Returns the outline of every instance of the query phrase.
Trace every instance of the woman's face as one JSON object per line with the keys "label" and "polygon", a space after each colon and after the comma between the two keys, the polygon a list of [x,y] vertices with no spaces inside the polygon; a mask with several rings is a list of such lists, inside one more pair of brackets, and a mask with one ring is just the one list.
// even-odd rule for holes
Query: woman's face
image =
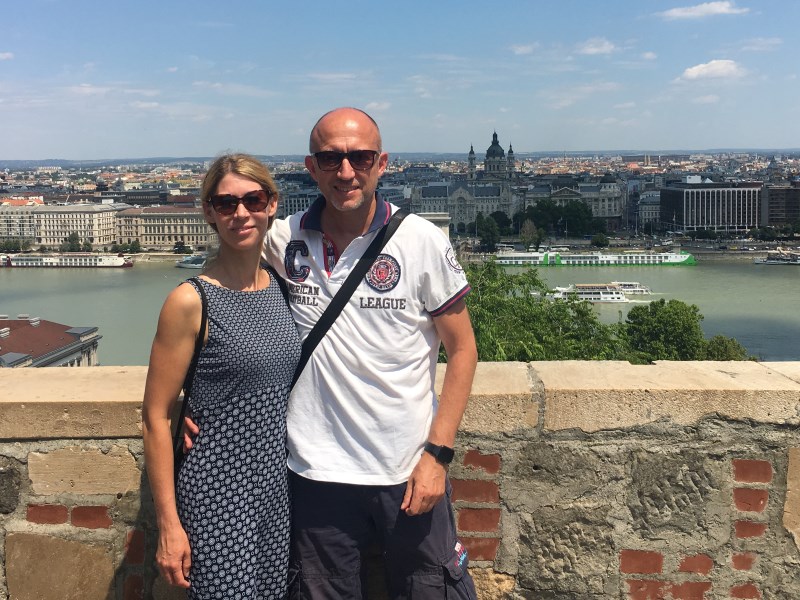
{"label": "woman's face", "polygon": [[[220,181],[215,192],[209,201],[204,203],[204,212],[207,222],[216,227],[221,243],[240,249],[246,249],[256,245],[260,248],[270,221],[277,209],[277,198],[264,192],[260,184],[246,177],[233,173],[228,173]],[[234,209],[231,214],[221,214],[230,210]]]}

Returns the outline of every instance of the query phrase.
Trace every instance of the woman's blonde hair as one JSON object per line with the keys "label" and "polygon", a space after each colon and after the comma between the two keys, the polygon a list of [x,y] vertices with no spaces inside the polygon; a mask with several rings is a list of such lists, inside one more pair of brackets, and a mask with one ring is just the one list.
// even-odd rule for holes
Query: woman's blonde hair
{"label": "woman's blonde hair", "polygon": [[[215,159],[205,175],[201,189],[201,200],[208,203],[211,196],[214,195],[221,181],[225,175],[232,173],[249,179],[257,183],[272,197],[277,201],[279,197],[278,189],[267,167],[262,162],[252,155],[241,153],[224,154]],[[273,216],[269,221],[269,226],[272,226]]]}

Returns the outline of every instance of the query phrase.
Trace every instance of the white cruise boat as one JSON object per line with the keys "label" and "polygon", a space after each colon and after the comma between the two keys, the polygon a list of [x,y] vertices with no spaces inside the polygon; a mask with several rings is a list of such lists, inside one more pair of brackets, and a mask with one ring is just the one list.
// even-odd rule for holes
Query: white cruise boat
{"label": "white cruise boat", "polygon": [[535,266],[539,267],[552,266],[661,266],[696,265],[696,260],[692,254],[685,252],[676,253],[672,252],[657,253],[640,251],[630,251],[618,253],[603,253],[599,252],[583,253],[568,253],[544,251],[542,252],[506,252],[495,255],[497,264],[508,266]]}
{"label": "white cruise boat", "polygon": [[60,253],[58,254],[10,254],[0,256],[0,267],[19,268],[116,268],[133,267],[133,261],[121,255],[84,253]]}
{"label": "white cruise boat", "polygon": [[550,297],[554,299],[560,299],[565,300],[573,297],[593,303],[624,303],[630,301],[623,291],[619,286],[612,284],[573,284],[566,287],[555,287],[554,291]]}
{"label": "white cruise boat", "polygon": [[193,269],[201,269],[205,266],[206,260],[206,255],[193,255],[185,257],[181,260],[176,261],[176,267],[182,268]]}
{"label": "white cruise boat", "polygon": [[611,284],[620,288],[627,295],[648,295],[652,294],[651,288],[638,282],[624,281],[612,281]]}

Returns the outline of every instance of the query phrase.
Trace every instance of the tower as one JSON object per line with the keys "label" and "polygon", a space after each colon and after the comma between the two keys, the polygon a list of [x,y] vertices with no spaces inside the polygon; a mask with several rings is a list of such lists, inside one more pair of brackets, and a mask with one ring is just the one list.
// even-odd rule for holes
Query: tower
{"label": "tower", "polygon": [[471,144],[470,150],[468,154],[468,174],[467,179],[470,181],[476,181],[476,159],[474,150]]}

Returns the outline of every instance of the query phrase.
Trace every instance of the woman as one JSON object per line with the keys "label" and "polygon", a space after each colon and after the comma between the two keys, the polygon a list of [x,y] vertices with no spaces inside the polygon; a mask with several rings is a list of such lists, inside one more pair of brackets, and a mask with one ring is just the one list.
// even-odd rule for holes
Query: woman
{"label": "woman", "polygon": [[201,192],[205,220],[219,233],[220,252],[199,278],[208,300],[208,323],[190,395],[190,410],[201,431],[181,468],[174,486],[170,418],[189,366],[200,327],[202,304],[194,282],[184,282],[169,294],[163,306],[151,352],[143,406],[143,432],[147,470],[153,494],[159,531],[156,560],[166,582],[188,589],[188,598],[279,598],[285,594],[289,546],[289,508],[285,453],[286,405],[292,376],[301,352],[297,331],[274,271],[260,264],[262,241],[276,214],[278,192],[266,167],[250,155],[235,154],[219,157],[208,170]]}

